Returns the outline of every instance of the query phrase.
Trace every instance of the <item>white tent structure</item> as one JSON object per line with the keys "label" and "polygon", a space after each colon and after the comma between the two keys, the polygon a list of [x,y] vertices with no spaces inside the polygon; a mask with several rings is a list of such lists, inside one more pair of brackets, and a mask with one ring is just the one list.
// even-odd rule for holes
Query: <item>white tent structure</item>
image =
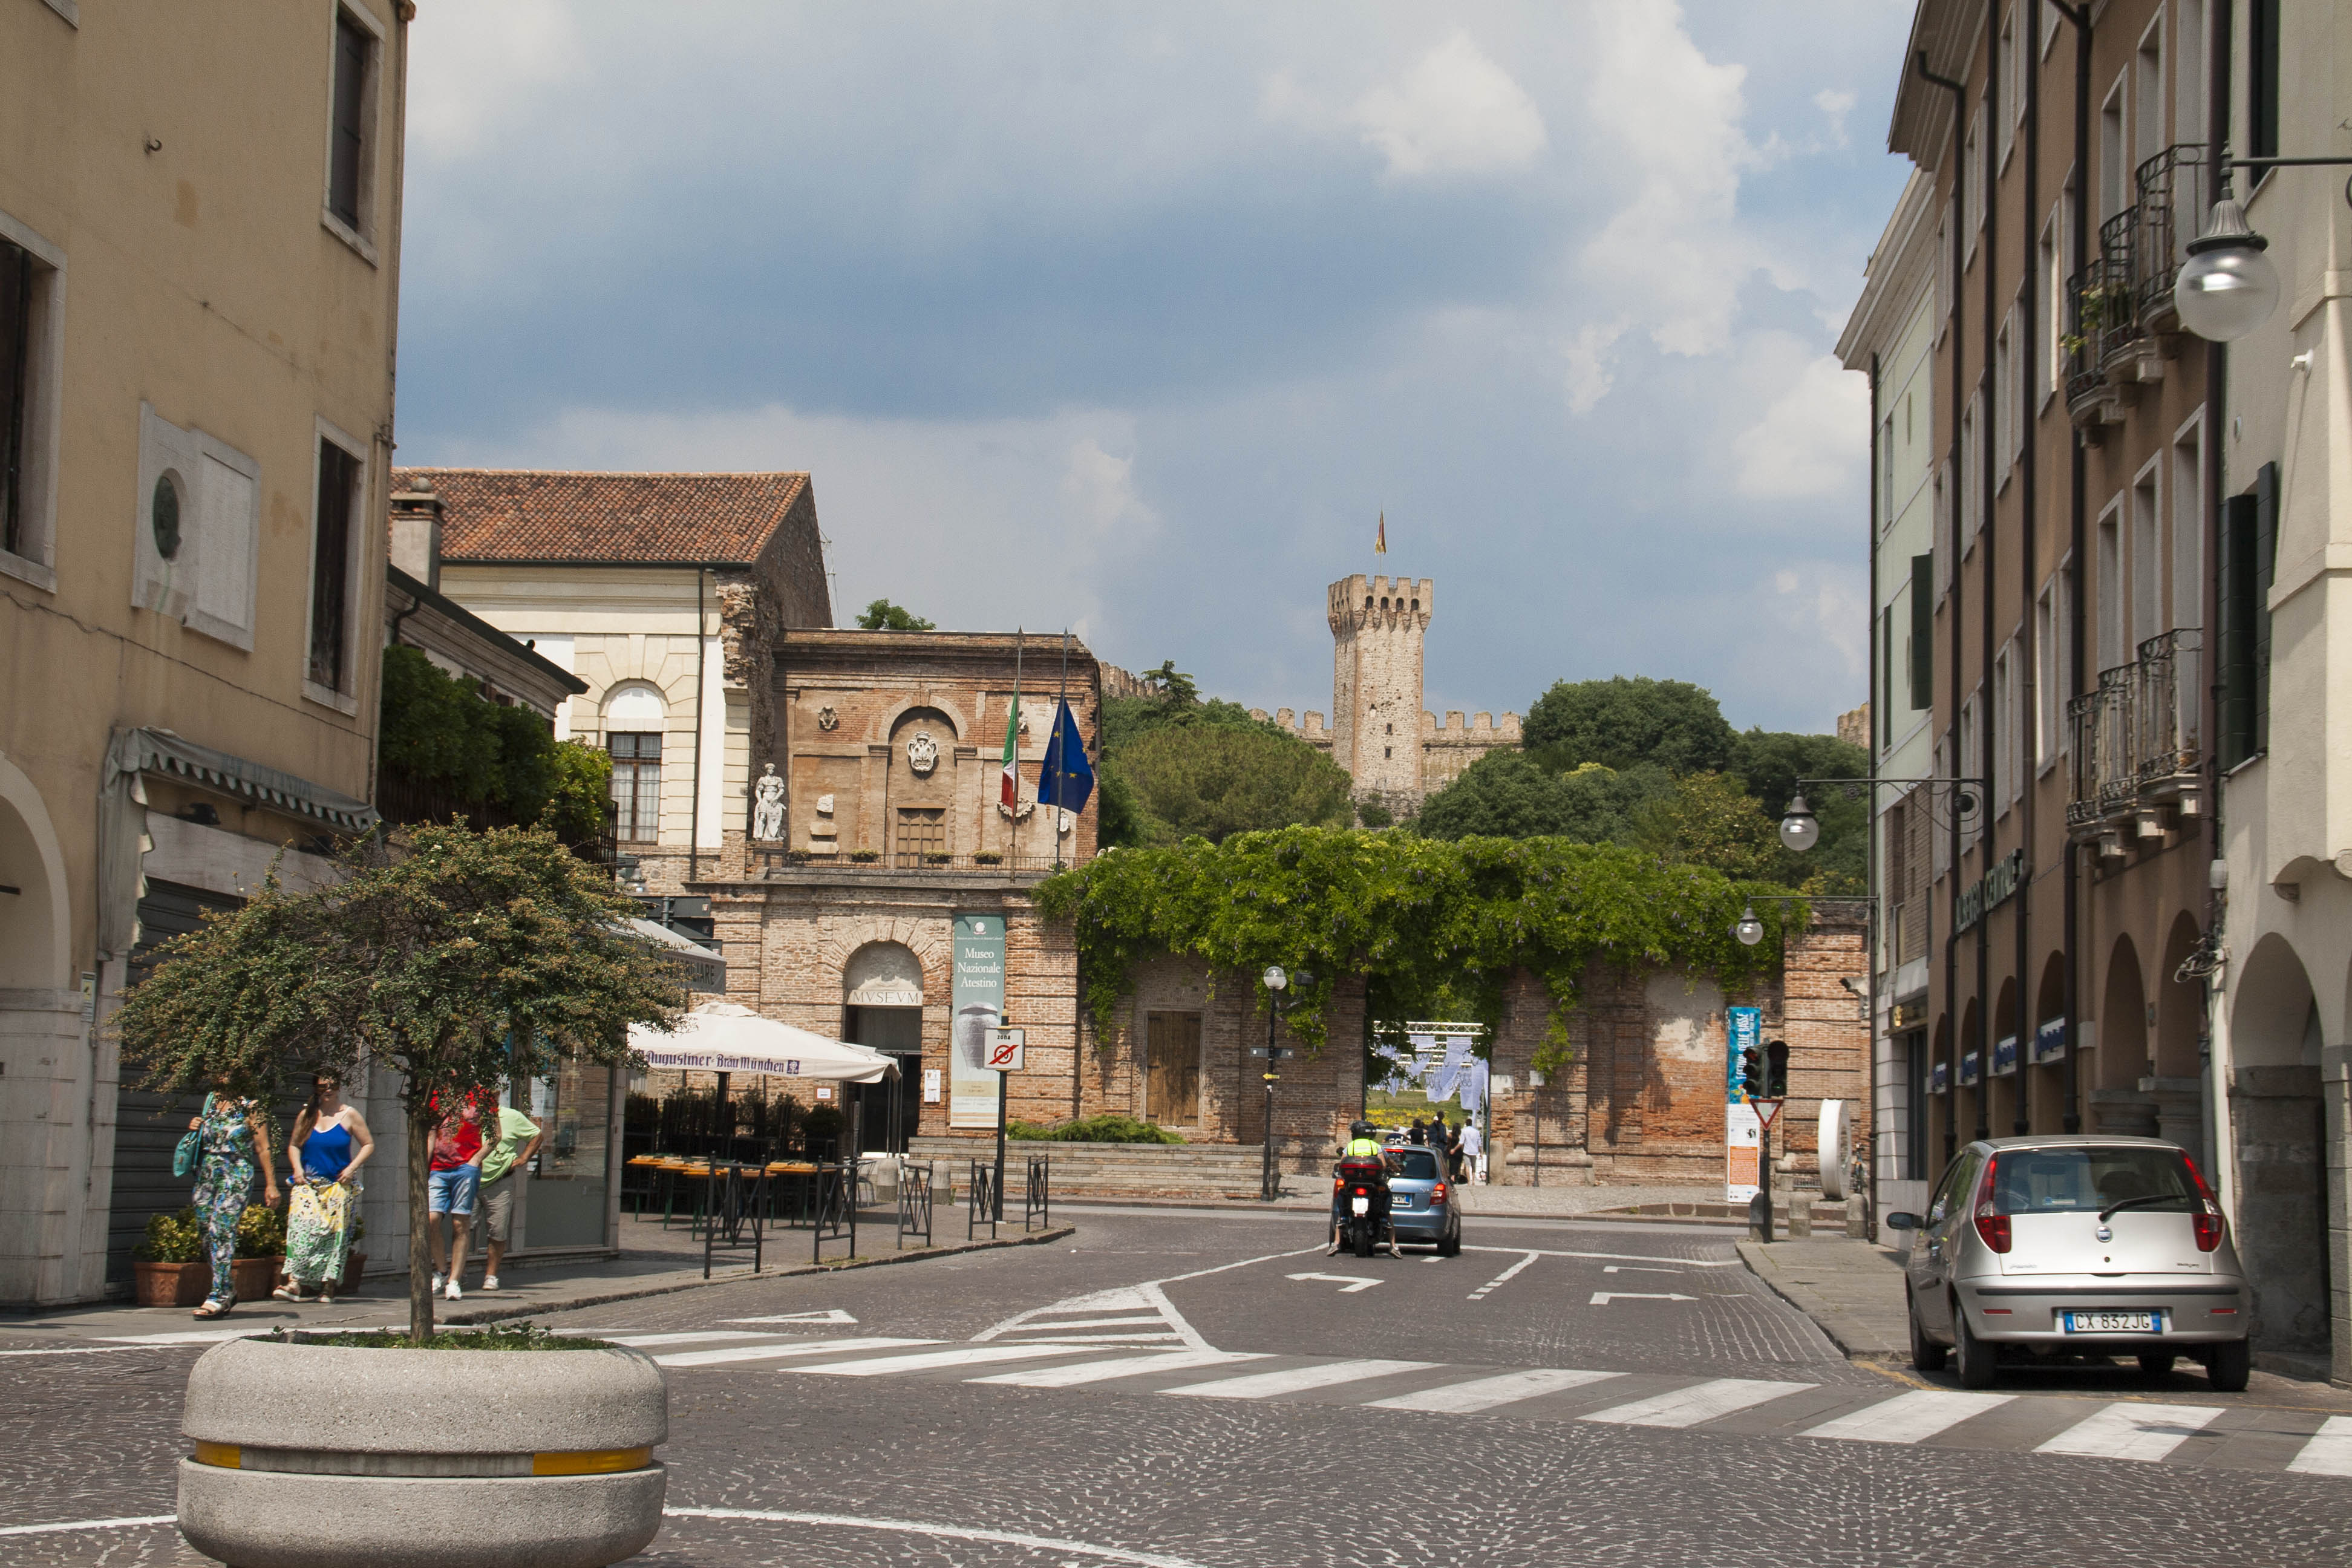
{"label": "white tent structure", "polygon": [[629,1043],[651,1068],[731,1073],[761,1073],[854,1083],[877,1083],[897,1076],[898,1068],[891,1057],[858,1045],[845,1043],[771,1019],[734,1003],[713,1000],[685,1014],[673,1033],[663,1033],[639,1025],[630,1027]]}

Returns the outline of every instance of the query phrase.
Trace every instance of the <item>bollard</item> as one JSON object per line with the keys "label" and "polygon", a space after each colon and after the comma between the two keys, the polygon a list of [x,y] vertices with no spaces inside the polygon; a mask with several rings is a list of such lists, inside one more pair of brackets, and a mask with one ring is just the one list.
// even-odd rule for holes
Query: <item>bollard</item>
{"label": "bollard", "polygon": [[1851,1194],[1845,1201],[1845,1234],[1849,1238],[1869,1239],[1867,1200],[1862,1193],[1857,1191]]}
{"label": "bollard", "polygon": [[1791,1193],[1788,1215],[1787,1233],[1790,1239],[1809,1238],[1812,1232],[1811,1203],[1810,1194]]}
{"label": "bollard", "polygon": [[1748,1239],[1768,1243],[1773,1241],[1772,1215],[1769,1196],[1760,1192],[1751,1197],[1748,1204]]}

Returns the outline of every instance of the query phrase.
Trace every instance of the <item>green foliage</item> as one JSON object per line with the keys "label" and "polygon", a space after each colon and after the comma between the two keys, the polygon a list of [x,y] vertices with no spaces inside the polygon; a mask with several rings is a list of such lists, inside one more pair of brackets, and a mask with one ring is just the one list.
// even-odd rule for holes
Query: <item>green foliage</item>
{"label": "green foliage", "polygon": [[142,1240],[134,1246],[133,1257],[135,1260],[168,1263],[197,1262],[205,1254],[205,1240],[201,1221],[192,1205],[173,1214],[159,1214],[150,1216]]}
{"label": "green foliage", "polygon": [[[1543,981],[1555,1003],[1549,1042],[1536,1065],[1548,1070],[1569,1052],[1568,1022],[1589,963],[1686,964],[1736,986],[1763,973],[1780,949],[1776,940],[1748,950],[1729,933],[1751,889],[1703,867],[1670,864],[1635,849],[1550,838],[1437,840],[1405,833],[1297,826],[1153,848],[1117,850],[1039,884],[1032,896],[1047,917],[1075,921],[1084,993],[1102,1039],[1111,1041],[1118,1003],[1135,964],[1162,952],[1196,956],[1220,970],[1255,975],[1271,963],[1314,977],[1294,990],[1291,1031],[1312,1049],[1325,1043],[1325,1013],[1337,975],[1364,975],[1376,1019],[1464,1015],[1499,1026],[1505,984],[1521,968]],[[1759,911],[1769,926],[1803,915],[1803,906],[1767,901]]]}
{"label": "green foliage", "polygon": [[937,628],[932,621],[916,616],[909,611],[883,597],[872,601],[857,617],[856,624],[860,629],[909,632],[928,632]]}
{"label": "green foliage", "polygon": [[1356,804],[1357,823],[1363,827],[1378,830],[1393,826],[1395,821],[1394,814],[1386,803],[1377,798],[1369,798]]}
{"label": "green foliage", "polygon": [[1181,1144],[1184,1141],[1181,1135],[1148,1121],[1115,1113],[1106,1113],[1046,1126],[1019,1121],[1008,1121],[1007,1139],[1032,1142],[1097,1142],[1133,1144]]}
{"label": "green foliage", "polygon": [[1170,843],[1194,834],[1219,842],[1234,833],[1297,824],[1343,826],[1351,820],[1350,779],[1328,755],[1269,725],[1246,729],[1212,725],[1158,729],[1113,754],[1109,763],[1133,789],[1147,842]]}
{"label": "green foliage", "polygon": [[[587,763],[562,753],[547,721],[528,707],[499,705],[482,698],[474,681],[446,674],[419,649],[396,646],[384,649],[379,754],[383,764],[419,780],[441,782],[462,798],[502,805],[520,823],[537,822],[560,789],[576,790]],[[585,808],[573,797],[566,801],[567,821],[582,821]],[[604,765],[608,788],[609,760]]]}
{"label": "green foliage", "polygon": [[1139,679],[1156,688],[1160,699],[1172,705],[1180,706],[1192,703],[1198,700],[1197,687],[1192,676],[1174,670],[1173,662],[1171,658],[1156,670],[1146,672]]}
{"label": "green foliage", "polygon": [[1776,826],[1735,779],[1715,773],[1701,773],[1675,781],[1671,793],[1648,803],[1638,814],[1633,826],[1637,843],[1664,859],[1705,867],[1738,880],[1795,880],[1785,873]]}
{"label": "green foliage", "polygon": [[238,1258],[269,1258],[284,1256],[286,1248],[287,1218],[285,1209],[248,1204],[239,1217],[235,1242],[235,1256]]}
{"label": "green foliage", "polygon": [[844,1114],[837,1107],[827,1104],[818,1104],[808,1110],[800,1120],[804,1141],[821,1141],[838,1138],[846,1123]]}
{"label": "green foliage", "polygon": [[1103,702],[1098,779],[1103,796],[1101,831],[1104,845],[1167,845],[1196,834],[1217,841],[1235,832],[1300,824],[1345,825],[1350,818],[1350,780],[1327,755],[1285,730],[1227,700],[1192,699],[1188,678],[1173,675],[1185,696],[1110,699]]}
{"label": "green foliage", "polygon": [[1559,681],[1533,704],[1522,728],[1524,745],[1556,771],[1566,772],[1591,762],[1620,772],[1648,763],[1675,774],[1725,770],[1731,763],[1735,736],[1713,696],[1705,689],[1683,681],[1620,677],[1579,682]]}
{"label": "green foliage", "polygon": [[[1863,778],[1869,774],[1871,763],[1867,751],[1831,735],[1769,732],[1753,728],[1738,738],[1733,765],[1766,816],[1777,823],[1797,788],[1797,779]],[[1801,879],[1805,891],[1820,894],[1859,894],[1866,891],[1866,861],[1869,828],[1868,792],[1817,784],[1807,791],[1807,800],[1821,824],[1821,838],[1814,849],[1800,858],[1801,868],[1786,874]]]}
{"label": "green foliage", "polygon": [[587,842],[603,836],[614,808],[611,795],[612,759],[605,750],[570,740],[555,744],[550,755],[551,784],[545,805],[533,823],[549,830],[568,845]]}
{"label": "green foliage", "polygon": [[1671,791],[1672,783],[1662,769],[1645,764],[1620,772],[1591,763],[1560,775],[1522,752],[1496,751],[1481,758],[1454,781],[1425,801],[1414,826],[1419,833],[1437,838],[1559,837],[1580,842],[1633,842],[1633,817],[1648,802]]}
{"label": "green foliage", "polygon": [[559,1335],[541,1326],[525,1321],[488,1325],[478,1329],[437,1331],[420,1340],[410,1335],[377,1330],[359,1330],[322,1333],[275,1331],[275,1334],[291,1343],[337,1348],[503,1352],[588,1351],[614,1349],[610,1342],[591,1338]]}

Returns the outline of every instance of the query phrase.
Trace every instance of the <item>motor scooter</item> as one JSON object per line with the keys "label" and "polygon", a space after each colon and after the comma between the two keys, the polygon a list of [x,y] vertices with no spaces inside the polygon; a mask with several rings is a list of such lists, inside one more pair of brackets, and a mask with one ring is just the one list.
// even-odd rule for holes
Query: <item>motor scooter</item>
{"label": "motor scooter", "polygon": [[1393,1254],[1396,1246],[1390,1218],[1390,1194],[1385,1160],[1358,1155],[1340,1160],[1335,1177],[1335,1194],[1341,1249],[1368,1259],[1383,1246]]}

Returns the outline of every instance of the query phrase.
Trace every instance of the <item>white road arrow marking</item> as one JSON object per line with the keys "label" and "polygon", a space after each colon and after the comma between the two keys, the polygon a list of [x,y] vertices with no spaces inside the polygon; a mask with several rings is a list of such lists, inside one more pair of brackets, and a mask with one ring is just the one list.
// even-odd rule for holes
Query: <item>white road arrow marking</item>
{"label": "white road arrow marking", "polygon": [[1341,1293],[1356,1293],[1381,1283],[1378,1278],[1343,1276],[1323,1273],[1293,1273],[1286,1277],[1294,1281],[1328,1281],[1341,1284]]}
{"label": "white road arrow marking", "polygon": [[1628,1266],[1611,1265],[1604,1267],[1603,1274],[1612,1274],[1628,1271],[1681,1273],[1681,1269],[1637,1265]]}
{"label": "white road arrow marking", "polygon": [[722,1320],[731,1323],[823,1323],[856,1324],[857,1319],[843,1310],[834,1309],[780,1315]]}
{"label": "white road arrow marking", "polygon": [[1588,1304],[1598,1306],[1606,1305],[1616,1300],[1664,1300],[1675,1301],[1691,1301],[1698,1298],[1676,1293],[1595,1292]]}

